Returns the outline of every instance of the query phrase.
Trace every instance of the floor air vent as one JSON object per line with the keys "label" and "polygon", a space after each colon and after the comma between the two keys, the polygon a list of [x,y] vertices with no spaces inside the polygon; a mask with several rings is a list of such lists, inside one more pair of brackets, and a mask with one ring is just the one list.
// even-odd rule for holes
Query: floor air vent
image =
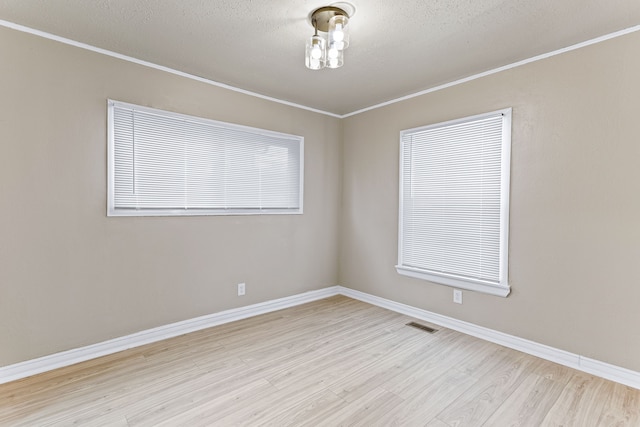
{"label": "floor air vent", "polygon": [[422,330],[429,333],[433,333],[437,332],[437,329],[432,328],[415,322],[410,322],[405,325],[409,326]]}

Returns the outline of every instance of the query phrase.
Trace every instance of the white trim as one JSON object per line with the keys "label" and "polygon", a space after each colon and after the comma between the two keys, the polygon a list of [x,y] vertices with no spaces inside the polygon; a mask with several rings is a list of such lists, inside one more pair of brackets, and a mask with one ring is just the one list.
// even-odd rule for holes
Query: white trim
{"label": "white trim", "polygon": [[638,389],[640,389],[640,372],[638,372],[596,360],[580,356],[580,370],[596,376],[604,378]]}
{"label": "white trim", "polygon": [[[398,214],[398,263],[395,267],[398,274],[456,288],[474,291],[507,298],[510,292],[510,287],[508,282],[509,204],[509,185],[510,179],[512,107],[502,109],[475,115],[417,127],[400,131],[399,136],[399,191]],[[405,195],[409,193],[413,194],[413,189],[404,187],[407,182],[407,172],[412,176],[411,167],[407,171],[405,161],[409,151],[412,165],[414,160],[412,146],[407,138],[411,136],[460,124],[473,123],[483,120],[501,118],[500,165],[500,215],[499,219],[500,241],[498,257],[499,263],[499,271],[498,280],[493,281],[485,279],[472,277],[466,277],[441,270],[431,270],[418,266],[405,264],[404,255],[406,249],[404,245],[405,211]]]}
{"label": "white trim", "polygon": [[277,103],[341,119],[340,115],[295,103],[275,98],[222,83],[204,78],[174,69],[125,55],[105,49],[97,47],[70,39],[18,24],[8,21],[0,19],[0,25],[5,27],[69,45],[94,52],[165,72],[214,86]]}
{"label": "white trim", "polygon": [[511,288],[507,285],[503,286],[499,284],[479,280],[475,281],[471,281],[461,276],[448,275],[444,273],[433,274],[427,270],[422,270],[408,267],[399,264],[395,266],[397,273],[406,276],[418,279],[429,281],[433,283],[460,289],[468,290],[500,297],[508,297]]}
{"label": "white trim", "polygon": [[[303,215],[304,161],[304,136],[296,135],[227,122],[124,102],[107,98],[108,132],[108,150],[107,217],[158,216],[255,215]],[[204,127],[208,130],[215,130],[217,136],[210,136],[205,142],[212,138],[224,145],[217,148],[226,151],[223,140],[230,137],[229,132],[236,138],[250,144],[260,153],[263,148],[276,144],[281,144],[298,149],[297,163],[297,207],[268,208],[258,205],[264,199],[269,200],[271,190],[289,192],[296,188],[288,184],[285,189],[272,187],[263,194],[261,185],[257,192],[243,188],[242,194],[255,197],[255,207],[227,208],[225,195],[212,206],[205,208],[194,208],[187,205],[188,194],[203,195],[198,193],[202,187],[192,193],[184,187],[170,195],[181,194],[179,201],[183,204],[182,208],[172,207],[163,207],[147,208],[144,203],[150,201],[144,196],[136,195],[135,184],[136,178],[135,167],[121,176],[116,176],[116,155],[118,151],[116,144],[116,132],[122,131],[121,142],[131,143],[131,148],[123,149],[122,157],[126,157],[135,164],[137,132],[144,134],[141,140],[147,140],[149,134],[159,121],[172,128],[177,120],[187,126]],[[193,142],[197,144],[202,143],[202,139],[185,137],[184,139],[174,139],[157,145],[177,147],[181,150]],[[126,200],[118,203],[116,181],[129,182],[133,187],[124,192]],[[182,173],[178,179],[190,178],[199,174],[180,158]],[[170,194],[177,183],[168,177],[168,188],[161,184],[153,188],[152,193],[168,190]],[[131,118],[131,123],[117,125],[118,109],[119,115]],[[227,156],[227,163],[244,162],[238,155]],[[151,195],[152,203],[161,206],[166,200]],[[206,187],[210,182],[204,181],[205,193],[211,188]],[[138,123],[138,114],[145,116]],[[162,160],[162,166],[166,166],[166,160]],[[145,179],[145,185],[151,184]],[[287,174],[291,172],[287,166]]]}
{"label": "white trim", "polygon": [[262,99],[336,118],[342,119],[434,92],[527,64],[548,58],[635,32],[640,30],[640,25],[634,26],[550,52],[539,55],[510,64],[427,89],[348,113],[342,115],[278,99],[193,75],[177,70],[86,44],[8,21],[0,19],[0,26],[27,33],[112,57],[169,73],[208,84]]}
{"label": "white trim", "polygon": [[349,113],[341,115],[340,118],[345,118],[400,102],[461,84],[504,71],[571,51],[629,34],[640,30],[640,24],[632,27],[608,34],[563,48],[539,55],[500,67],[496,68],[447,83],[408,95],[377,104]]}
{"label": "white trim", "polygon": [[340,294],[374,305],[429,322],[479,338],[575,369],[635,388],[640,390],[640,372],[634,371],[582,356],[542,344],[442,315],[344,287],[339,287]]}
{"label": "white trim", "polygon": [[283,309],[329,297],[339,294],[339,287],[334,286],[291,296],[224,311],[178,322],[154,328],[95,344],[66,351],[6,366],[0,368],[0,384],[20,379],[110,354],[215,326]]}
{"label": "white trim", "polygon": [[302,304],[337,295],[342,295],[435,324],[538,357],[632,387],[640,389],[640,372],[634,371],[589,358],[459,320],[341,286],[333,286],[288,297],[228,310],[151,329],[103,342],[34,359],[7,366],[0,367],[0,384],[9,382],[121,351],[207,328]]}

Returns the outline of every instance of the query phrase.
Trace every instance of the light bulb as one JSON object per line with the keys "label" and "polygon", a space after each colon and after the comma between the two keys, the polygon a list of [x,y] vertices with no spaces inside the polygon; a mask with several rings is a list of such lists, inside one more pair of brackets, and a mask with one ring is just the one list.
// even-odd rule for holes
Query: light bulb
{"label": "light bulb", "polygon": [[343,15],[337,15],[332,17],[329,21],[329,29],[328,33],[329,39],[329,44],[334,47],[340,50],[343,50],[347,48],[349,44],[349,30],[348,26],[349,18]]}
{"label": "light bulb", "polygon": [[305,63],[308,68],[315,70],[321,69],[325,67],[326,55],[326,41],[321,37],[317,35],[314,35],[307,41],[306,46]]}
{"label": "light bulb", "polygon": [[318,60],[320,59],[322,55],[322,51],[320,47],[321,46],[315,45],[311,51],[311,58],[314,60]]}
{"label": "light bulb", "polygon": [[326,66],[330,68],[338,68],[343,65],[344,61],[343,51],[335,48],[334,46],[331,46],[327,54],[327,62]]}
{"label": "light bulb", "polygon": [[341,24],[336,24],[336,28],[334,32],[333,33],[333,41],[338,42],[342,42],[344,39],[344,34],[343,29]]}

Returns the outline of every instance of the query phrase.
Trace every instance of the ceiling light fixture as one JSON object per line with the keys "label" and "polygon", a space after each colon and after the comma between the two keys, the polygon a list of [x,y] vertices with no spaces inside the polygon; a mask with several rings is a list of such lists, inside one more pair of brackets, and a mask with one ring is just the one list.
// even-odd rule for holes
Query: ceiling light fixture
{"label": "ceiling light fixture", "polygon": [[[308,69],[317,70],[324,68],[338,68],[342,66],[344,62],[344,50],[349,46],[349,19],[355,11],[354,7],[347,3],[340,3],[338,4],[319,8],[311,12],[309,16],[309,20],[314,29],[314,34],[311,38],[307,40],[306,46],[305,63]],[[327,35],[324,37],[318,34],[319,31]]]}

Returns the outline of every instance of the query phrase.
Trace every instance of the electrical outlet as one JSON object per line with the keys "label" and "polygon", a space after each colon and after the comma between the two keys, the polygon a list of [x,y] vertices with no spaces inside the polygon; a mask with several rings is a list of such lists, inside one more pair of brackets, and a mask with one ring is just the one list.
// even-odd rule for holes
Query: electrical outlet
{"label": "electrical outlet", "polygon": [[453,302],[458,304],[462,304],[463,303],[462,296],[462,291],[457,289],[454,289],[453,292]]}
{"label": "electrical outlet", "polygon": [[245,295],[245,283],[239,283],[237,286],[238,292],[238,296],[242,296]]}

